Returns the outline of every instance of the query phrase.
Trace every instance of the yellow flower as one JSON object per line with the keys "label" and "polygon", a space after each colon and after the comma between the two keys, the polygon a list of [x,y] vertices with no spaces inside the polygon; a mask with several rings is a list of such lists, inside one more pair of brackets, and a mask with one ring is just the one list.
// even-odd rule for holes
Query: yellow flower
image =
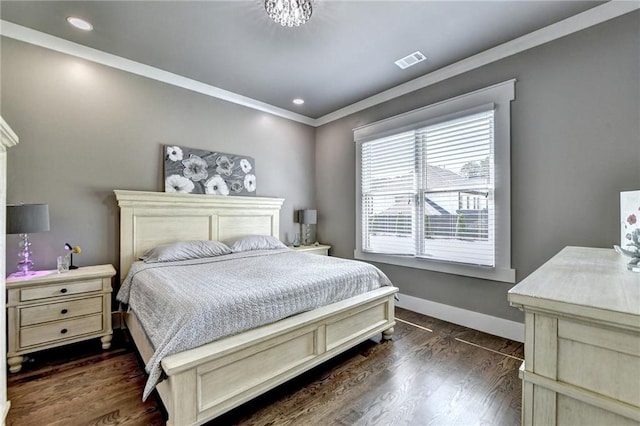
{"label": "yellow flower", "polygon": [[78,254],[82,251],[80,246],[74,246],[72,250],[72,251],[74,254]]}

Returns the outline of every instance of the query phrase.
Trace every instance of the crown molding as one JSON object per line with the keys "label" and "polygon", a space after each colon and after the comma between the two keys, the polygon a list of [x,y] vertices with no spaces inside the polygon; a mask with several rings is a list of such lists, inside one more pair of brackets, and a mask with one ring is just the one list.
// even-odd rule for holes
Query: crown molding
{"label": "crown molding", "polygon": [[311,126],[315,126],[315,120],[306,116],[296,113],[241,95],[176,74],[154,67],[95,49],[38,31],[6,21],[0,19],[0,35],[49,49],[145,77],[233,103]]}
{"label": "crown molding", "polygon": [[347,116],[486,65],[626,14],[640,9],[640,2],[636,0],[613,0],[606,3],[467,58],[407,82],[315,119],[238,94],[154,67],[111,54],[6,21],[0,19],[0,35],[60,52],[189,90],[314,127],[318,127]]}
{"label": "crown molding", "polygon": [[4,119],[0,115],[0,149],[4,151],[7,148],[17,145],[19,142],[19,138]]}
{"label": "crown molding", "polygon": [[640,2],[636,0],[613,0],[548,26],[502,44],[412,80],[330,113],[315,120],[315,126],[318,127],[347,116],[404,95],[459,75],[563,37],[631,12],[640,8]]}

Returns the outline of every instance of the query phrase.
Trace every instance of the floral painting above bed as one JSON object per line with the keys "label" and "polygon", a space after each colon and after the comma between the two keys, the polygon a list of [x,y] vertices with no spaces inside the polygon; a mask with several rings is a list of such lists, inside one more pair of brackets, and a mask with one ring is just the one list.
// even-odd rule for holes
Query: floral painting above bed
{"label": "floral painting above bed", "polygon": [[255,195],[256,189],[255,162],[253,158],[239,155],[214,152],[171,145],[164,145],[164,162],[165,192],[171,192],[218,195],[234,195],[251,196]]}

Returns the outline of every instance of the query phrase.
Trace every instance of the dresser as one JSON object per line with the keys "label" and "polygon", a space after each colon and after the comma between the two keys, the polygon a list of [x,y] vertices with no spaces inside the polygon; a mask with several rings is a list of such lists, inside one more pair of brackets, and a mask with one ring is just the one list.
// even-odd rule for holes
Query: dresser
{"label": "dresser", "polygon": [[8,339],[7,362],[11,373],[20,371],[25,354],[41,350],[97,337],[101,339],[103,349],[109,349],[112,337],[111,316],[111,281],[116,272],[112,265],[100,265],[79,268],[62,274],[55,271],[38,271],[33,275],[26,277],[8,277],[6,281],[7,295],[7,327]]}
{"label": "dresser", "polygon": [[627,259],[610,249],[567,247],[508,292],[510,304],[523,310],[525,315],[525,360],[519,371],[523,383],[522,420],[523,425],[640,425],[640,274],[626,270]]}
{"label": "dresser", "polygon": [[301,246],[297,247],[289,246],[290,249],[297,251],[304,252],[321,255],[328,256],[328,252],[331,247],[332,246],[326,245],[319,244],[321,245],[315,245]]}

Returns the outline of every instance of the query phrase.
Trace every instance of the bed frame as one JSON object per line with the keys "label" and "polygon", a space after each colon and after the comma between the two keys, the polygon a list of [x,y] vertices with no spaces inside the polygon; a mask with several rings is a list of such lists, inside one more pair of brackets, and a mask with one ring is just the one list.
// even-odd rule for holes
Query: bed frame
{"label": "bed frame", "polygon": [[[381,332],[383,339],[391,339],[394,323],[394,294],[399,290],[394,287],[384,287],[358,296],[251,330],[164,358],[161,365],[168,378],[157,385],[157,389],[168,413],[168,424],[177,426],[202,424],[300,374]],[[120,273],[123,280],[132,263],[148,249],[163,243],[185,240],[223,240],[247,234],[263,234],[279,237],[279,213],[284,199],[257,197],[233,197],[115,190],[121,213],[120,224]],[[143,360],[147,362],[153,353],[153,347],[134,314],[125,314],[125,322]]]}

